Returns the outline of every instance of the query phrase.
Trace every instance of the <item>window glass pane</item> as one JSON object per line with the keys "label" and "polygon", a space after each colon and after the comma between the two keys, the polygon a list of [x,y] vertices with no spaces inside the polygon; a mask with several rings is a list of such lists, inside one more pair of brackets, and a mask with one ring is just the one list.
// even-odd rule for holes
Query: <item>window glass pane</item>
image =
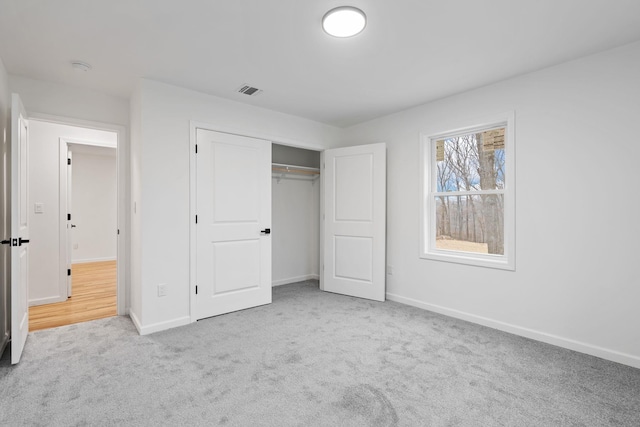
{"label": "window glass pane", "polygon": [[504,195],[498,195],[435,196],[436,218],[436,228],[435,247],[438,249],[477,253],[504,255]]}
{"label": "window glass pane", "polygon": [[488,190],[504,189],[505,175],[505,154],[504,149],[505,127],[490,130],[437,140],[435,149],[436,163],[436,192]]}

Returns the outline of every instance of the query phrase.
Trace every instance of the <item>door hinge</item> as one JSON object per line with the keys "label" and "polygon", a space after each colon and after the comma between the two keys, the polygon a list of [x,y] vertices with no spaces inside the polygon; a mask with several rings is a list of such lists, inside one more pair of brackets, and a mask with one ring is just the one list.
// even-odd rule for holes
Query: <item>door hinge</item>
{"label": "door hinge", "polygon": [[119,235],[120,234],[120,230],[118,228],[117,230],[117,234]]}
{"label": "door hinge", "polygon": [[195,222],[197,225],[198,221],[198,217],[199,216],[195,215]]}
{"label": "door hinge", "polygon": [[71,269],[67,269],[67,275],[70,276],[71,276]]}
{"label": "door hinge", "polygon": [[198,146],[196,143],[195,148],[195,152],[197,155],[198,151]]}
{"label": "door hinge", "polygon": [[71,160],[69,157],[67,160],[67,165],[71,165]]}
{"label": "door hinge", "polygon": [[198,287],[196,284],[195,289],[195,293],[198,294]]}
{"label": "door hinge", "polygon": [[71,214],[69,214],[71,213],[67,214],[67,220],[70,221],[71,219]]}

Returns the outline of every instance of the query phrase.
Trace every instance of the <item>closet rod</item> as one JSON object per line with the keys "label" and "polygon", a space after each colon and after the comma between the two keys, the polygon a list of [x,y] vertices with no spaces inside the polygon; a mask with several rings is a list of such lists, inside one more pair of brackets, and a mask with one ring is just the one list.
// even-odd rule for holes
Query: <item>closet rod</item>
{"label": "closet rod", "polygon": [[273,163],[272,166],[272,172],[306,175],[319,175],[320,171],[318,168],[315,168],[299,166],[283,164]]}

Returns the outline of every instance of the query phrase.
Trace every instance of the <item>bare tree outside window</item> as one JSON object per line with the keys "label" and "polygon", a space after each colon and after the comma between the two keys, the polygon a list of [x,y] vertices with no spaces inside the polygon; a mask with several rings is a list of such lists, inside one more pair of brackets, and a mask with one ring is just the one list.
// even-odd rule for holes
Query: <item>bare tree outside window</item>
{"label": "bare tree outside window", "polygon": [[467,134],[445,138],[435,141],[435,190],[432,194],[435,204],[435,245],[436,249],[477,253],[504,255],[504,200],[505,178],[505,126]]}

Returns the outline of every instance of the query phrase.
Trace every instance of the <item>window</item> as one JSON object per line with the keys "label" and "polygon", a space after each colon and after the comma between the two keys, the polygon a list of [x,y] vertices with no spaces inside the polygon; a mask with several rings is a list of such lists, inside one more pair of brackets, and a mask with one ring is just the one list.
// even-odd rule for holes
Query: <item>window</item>
{"label": "window", "polygon": [[432,135],[422,135],[422,207],[421,254],[422,258],[515,270],[514,164],[513,113],[485,124]]}

